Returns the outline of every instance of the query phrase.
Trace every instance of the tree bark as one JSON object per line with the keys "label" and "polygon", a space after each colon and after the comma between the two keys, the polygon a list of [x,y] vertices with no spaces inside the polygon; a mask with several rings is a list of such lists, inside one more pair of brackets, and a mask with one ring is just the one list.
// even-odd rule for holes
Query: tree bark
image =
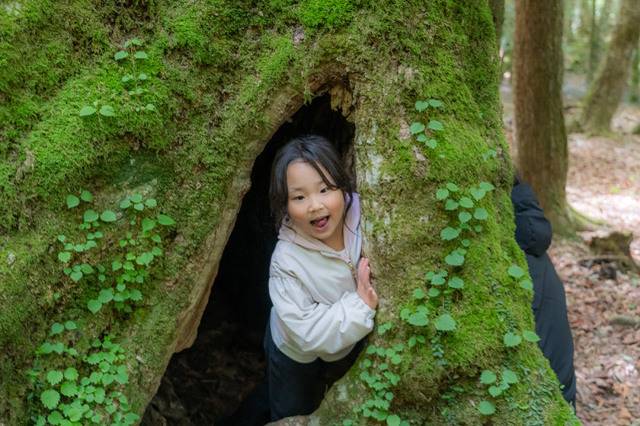
{"label": "tree bark", "polygon": [[516,24],[514,58],[514,83],[516,143],[517,150],[516,165],[523,179],[533,187],[547,216],[553,225],[554,232],[571,232],[573,227],[568,210],[565,188],[568,165],[568,155],[567,140],[562,105],[562,76],[563,72],[562,51],[562,26],[563,8],[562,1],[554,0],[540,1],[516,1]]}
{"label": "tree bark", "polygon": [[[364,249],[370,259],[379,302],[376,328],[352,370],[329,391],[317,412],[301,421],[313,424],[386,423],[433,424],[577,424],[548,364],[526,330],[534,330],[530,299],[524,255],[515,242],[510,192],[513,172],[502,129],[494,29],[486,1],[434,1],[338,2],[329,7],[322,2],[157,2],[62,2],[59,8],[40,0],[24,0],[17,15],[0,15],[3,35],[12,42],[0,44],[0,95],[9,102],[0,103],[3,139],[1,186],[0,315],[0,423],[18,425],[46,419],[58,408],[70,419],[89,406],[101,423],[112,424],[111,409],[141,415],[157,389],[173,352],[192,345],[227,240],[250,182],[251,168],[274,134],[307,101],[329,93],[332,106],[356,126],[353,149],[361,199]],[[139,47],[122,39],[122,34],[133,34],[148,54],[127,57],[135,62],[140,94],[129,80],[130,62],[115,61],[116,52]],[[124,287],[141,292],[126,301],[132,312],[119,309],[108,296]],[[488,369],[502,381],[501,395],[495,398],[479,377]],[[51,74],[71,53],[82,59],[82,66]],[[80,116],[94,101],[116,112]],[[107,399],[84,399],[97,380]],[[73,207],[75,194],[83,196],[79,207]],[[146,251],[157,239],[163,241],[151,252]]]}
{"label": "tree bark", "polygon": [[625,90],[631,69],[632,52],[637,47],[640,34],[640,0],[622,0],[616,23],[608,50],[599,67],[596,77],[591,86],[582,108],[580,121],[585,130],[591,133],[609,132],[612,118]]}

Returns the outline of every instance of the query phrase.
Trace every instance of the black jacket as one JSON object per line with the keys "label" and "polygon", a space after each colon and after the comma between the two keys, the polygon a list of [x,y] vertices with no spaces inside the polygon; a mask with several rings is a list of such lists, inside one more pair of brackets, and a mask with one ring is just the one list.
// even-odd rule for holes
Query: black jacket
{"label": "black jacket", "polygon": [[541,340],[537,343],[543,354],[548,360],[563,387],[562,392],[564,399],[571,403],[575,398],[576,384],[573,362],[574,346],[568,320],[564,288],[546,251],[551,242],[552,232],[550,223],[545,217],[532,188],[526,184],[520,184],[513,187],[511,197],[514,207],[516,228],[515,237],[518,244],[525,253],[527,262],[534,287],[534,297],[532,305],[535,322],[535,330]]}

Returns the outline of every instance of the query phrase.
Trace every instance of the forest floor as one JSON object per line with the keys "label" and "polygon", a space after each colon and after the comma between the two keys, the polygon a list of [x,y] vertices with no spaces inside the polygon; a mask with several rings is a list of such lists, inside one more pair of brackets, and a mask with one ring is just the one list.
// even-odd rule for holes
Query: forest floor
{"label": "forest floor", "polygon": [[[632,128],[640,122],[640,105],[621,104],[614,117],[611,134],[606,137],[572,133],[568,135],[569,155],[569,169],[566,188],[569,204],[577,211],[604,223],[592,231],[580,232],[577,239],[555,239],[549,251],[559,276],[564,282],[567,299],[568,315],[573,334],[575,350],[574,362],[577,381],[577,414],[583,425],[640,425],[640,273],[626,270],[615,260],[598,258],[589,250],[592,237],[606,235],[612,231],[632,232],[634,236],[629,250],[637,264],[640,260],[640,136],[630,134]],[[510,89],[504,85],[501,91],[504,108],[505,133],[509,141],[513,141],[513,107]],[[570,95],[581,90],[565,85],[565,108],[567,122],[576,110],[577,103]]]}

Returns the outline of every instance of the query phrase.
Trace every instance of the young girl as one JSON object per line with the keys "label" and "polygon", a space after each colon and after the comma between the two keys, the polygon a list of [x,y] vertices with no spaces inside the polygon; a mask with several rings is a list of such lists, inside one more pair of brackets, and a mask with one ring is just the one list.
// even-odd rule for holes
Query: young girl
{"label": "young girl", "polygon": [[279,228],[279,240],[271,259],[269,291],[273,305],[265,338],[265,347],[271,416],[272,422],[288,416],[309,414],[316,409],[326,388],[348,371],[364,344],[363,339],[372,330],[377,304],[377,296],[370,282],[370,271],[368,259],[360,257],[362,243],[359,222],[359,202],[337,153],[327,140],[318,136],[304,136],[291,141],[276,154],[272,170],[270,193],[271,208]]}

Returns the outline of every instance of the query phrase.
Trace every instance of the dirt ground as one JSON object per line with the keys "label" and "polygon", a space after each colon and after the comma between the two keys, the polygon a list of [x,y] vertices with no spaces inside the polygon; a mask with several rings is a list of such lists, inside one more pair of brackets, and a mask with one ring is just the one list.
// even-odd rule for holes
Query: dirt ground
{"label": "dirt ground", "polygon": [[[593,231],[581,232],[577,240],[555,240],[548,251],[565,286],[569,319],[572,329],[575,348],[574,362],[577,380],[577,414],[583,425],[640,425],[640,275],[636,272],[624,270],[615,259],[596,259],[589,247],[592,237],[605,235],[612,231],[633,232],[634,238],[630,245],[630,251],[637,264],[640,260],[640,137],[629,133],[640,121],[640,106],[624,104],[618,108],[612,123],[613,132],[609,137],[593,136],[576,133],[568,134],[569,170],[566,187],[569,204],[577,211],[605,223]],[[505,133],[508,139],[513,139],[513,106],[509,87],[504,85],[501,91],[504,108]],[[567,121],[575,111],[577,103],[569,94],[579,92],[573,87],[565,87]]]}

